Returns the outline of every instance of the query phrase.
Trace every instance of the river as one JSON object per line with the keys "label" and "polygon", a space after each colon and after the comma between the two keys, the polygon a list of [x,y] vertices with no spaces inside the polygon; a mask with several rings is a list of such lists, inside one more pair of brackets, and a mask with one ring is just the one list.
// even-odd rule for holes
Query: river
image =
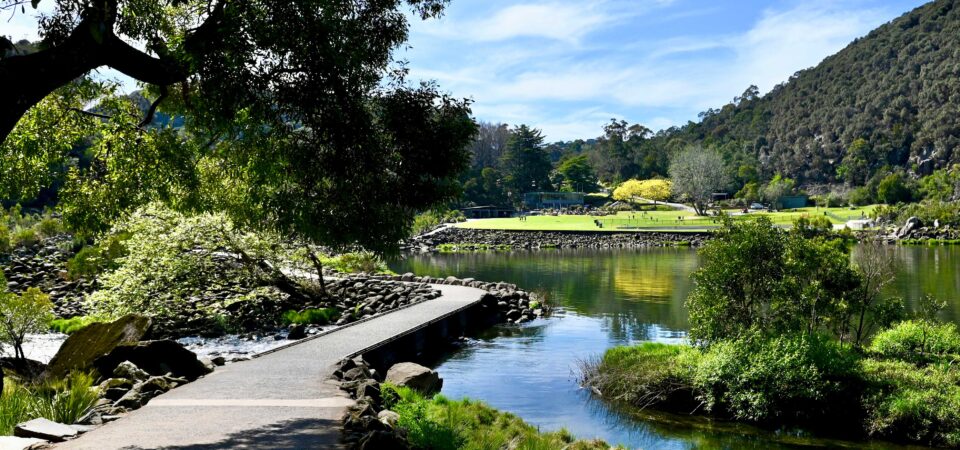
{"label": "river", "polygon": [[[546,431],[565,427],[580,438],[599,438],[631,448],[660,449],[717,448],[797,448],[802,447],[903,448],[882,442],[850,442],[793,429],[771,431],[697,417],[669,415],[618,408],[598,401],[576,385],[577,362],[595,357],[611,346],[647,341],[674,343],[683,341],[688,325],[684,300],[692,287],[690,276],[698,264],[694,249],[580,250],[412,255],[389,264],[394,271],[442,277],[452,275],[490,281],[507,281],[533,291],[546,293],[551,304],[561,308],[551,317],[520,326],[504,325],[490,329],[434,365],[445,380],[443,394],[451,398],[467,397],[484,401],[501,410],[511,412]],[[902,296],[911,308],[927,293],[949,301],[943,319],[960,322],[960,247],[895,247],[899,275],[889,287],[888,294]]]}

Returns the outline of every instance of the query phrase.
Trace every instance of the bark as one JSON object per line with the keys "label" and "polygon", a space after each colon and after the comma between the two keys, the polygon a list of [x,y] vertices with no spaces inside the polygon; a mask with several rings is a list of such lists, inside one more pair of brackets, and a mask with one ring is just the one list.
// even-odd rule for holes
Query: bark
{"label": "bark", "polygon": [[316,255],[312,249],[308,249],[308,253],[312,263],[317,273],[319,286],[323,295],[327,294],[327,292],[323,275],[323,267],[322,263]]}

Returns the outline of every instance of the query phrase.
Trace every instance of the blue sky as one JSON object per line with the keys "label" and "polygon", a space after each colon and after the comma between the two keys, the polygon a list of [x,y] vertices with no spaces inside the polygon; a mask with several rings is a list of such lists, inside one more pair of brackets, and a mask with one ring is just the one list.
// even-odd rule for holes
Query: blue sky
{"label": "blue sky", "polygon": [[797,71],[812,66],[848,45],[852,40],[922,4],[921,0],[557,0],[535,1],[513,0],[453,0],[443,19],[412,23],[410,48],[400,56],[409,61],[412,79],[435,79],[446,92],[475,100],[474,112],[479,120],[531,125],[543,130],[548,141],[597,137],[611,117],[644,124],[655,130],[696,120],[698,112],[723,105],[755,83],[764,94]]}
{"label": "blue sky", "polygon": [[[475,117],[484,121],[526,124],[542,129],[548,141],[597,137],[610,118],[622,119],[657,130],[696,119],[699,112],[725,104],[755,83],[763,94],[798,70],[811,67],[860,36],[926,2],[915,0],[452,0],[443,18],[426,21],[412,19],[410,46],[397,56],[408,61],[412,79],[436,80],[442,89],[454,95],[473,99]],[[36,22],[29,11],[0,19],[0,34],[18,38],[36,39]],[[114,71],[100,71],[107,77],[120,76]],[[135,88],[130,79],[122,80],[131,89]],[[41,11],[53,2],[41,1]]]}

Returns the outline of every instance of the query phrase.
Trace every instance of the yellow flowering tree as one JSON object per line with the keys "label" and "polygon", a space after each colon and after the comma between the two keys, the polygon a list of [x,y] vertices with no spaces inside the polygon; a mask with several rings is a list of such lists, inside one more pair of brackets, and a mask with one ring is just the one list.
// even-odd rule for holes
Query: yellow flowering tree
{"label": "yellow flowering tree", "polygon": [[614,191],[613,198],[622,201],[634,201],[639,198],[651,200],[655,202],[668,200],[671,195],[671,182],[668,180],[660,179],[640,180],[632,179],[623,183]]}

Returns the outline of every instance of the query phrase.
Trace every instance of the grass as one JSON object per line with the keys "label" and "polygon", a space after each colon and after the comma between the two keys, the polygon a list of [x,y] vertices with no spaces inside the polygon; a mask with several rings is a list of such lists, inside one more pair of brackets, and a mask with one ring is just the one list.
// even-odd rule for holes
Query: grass
{"label": "grass", "polygon": [[[461,228],[533,231],[606,231],[610,232],[635,231],[667,231],[690,232],[706,231],[719,225],[714,217],[699,217],[690,211],[672,211],[620,212],[613,216],[596,216],[574,215],[552,216],[528,216],[522,221],[518,218],[502,218],[475,220],[454,225]],[[824,215],[834,224],[842,224],[849,220],[869,217],[876,205],[857,208],[816,208],[812,207],[775,212],[754,212],[744,215],[734,215],[736,221],[747,217],[768,216],[774,224],[788,226],[797,218]],[[594,221],[600,221],[605,225],[600,229]],[[728,211],[733,214],[738,211]]]}
{"label": "grass", "polygon": [[516,416],[496,410],[483,403],[467,399],[452,401],[441,395],[427,398],[408,388],[383,384],[384,405],[401,416],[397,424],[405,430],[413,448],[446,450],[461,449],[516,449],[543,450],[560,448],[574,450],[608,449],[610,445],[598,440],[590,441],[578,440],[566,430],[542,433]]}
{"label": "grass", "polygon": [[282,316],[284,323],[289,324],[303,324],[326,325],[339,317],[339,311],[333,308],[307,309],[302,312],[298,312],[294,310],[287,310]]}
{"label": "grass", "polygon": [[11,379],[6,379],[3,391],[0,395],[0,436],[12,434],[14,426],[19,423],[41,417],[57,422],[68,424],[76,423],[99,399],[99,394],[93,386],[93,377],[87,373],[73,372],[63,380],[48,381],[34,385],[23,385],[16,383]]}
{"label": "grass", "polygon": [[93,323],[102,322],[103,320],[94,316],[78,316],[67,319],[54,319],[51,323],[51,330],[61,333],[69,335]]}

